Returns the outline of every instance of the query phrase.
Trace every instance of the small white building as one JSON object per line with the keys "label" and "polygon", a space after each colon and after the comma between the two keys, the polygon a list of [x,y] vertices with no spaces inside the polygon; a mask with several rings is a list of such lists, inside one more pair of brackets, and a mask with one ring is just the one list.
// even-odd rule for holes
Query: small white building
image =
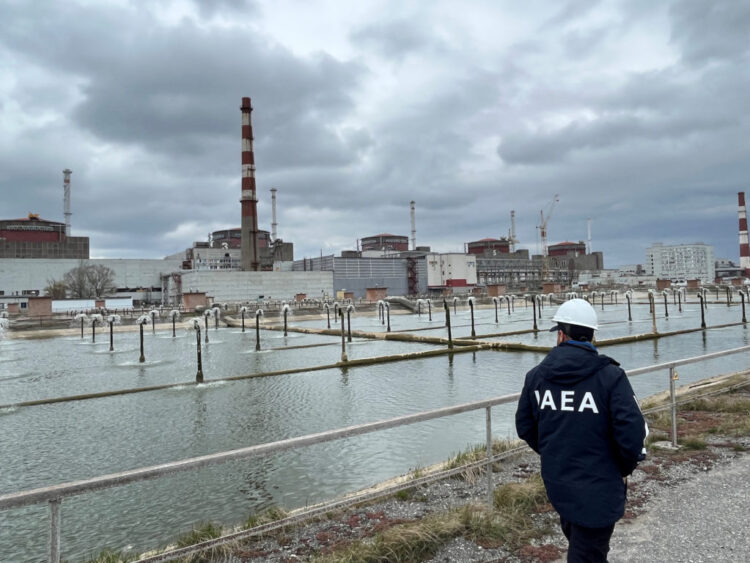
{"label": "small white building", "polygon": [[431,253],[426,255],[427,269],[427,285],[429,289],[450,288],[473,288],[477,283],[477,259],[476,255],[457,253],[447,253],[443,254]]}
{"label": "small white building", "polygon": [[713,246],[698,242],[700,243],[677,245],[665,245],[661,243],[655,243],[646,250],[646,260],[645,269],[647,275],[652,275],[659,279],[668,279],[675,282],[695,279],[699,279],[704,283],[713,283],[715,278],[715,263]]}

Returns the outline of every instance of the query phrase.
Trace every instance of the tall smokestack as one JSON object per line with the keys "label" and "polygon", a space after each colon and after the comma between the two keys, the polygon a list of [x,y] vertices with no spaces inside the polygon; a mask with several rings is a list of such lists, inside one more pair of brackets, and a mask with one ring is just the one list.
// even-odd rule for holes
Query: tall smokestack
{"label": "tall smokestack", "polygon": [[65,229],[65,236],[71,236],[71,216],[72,214],[70,210],[70,175],[73,174],[71,170],[67,168],[63,170],[64,178],[64,205]]}
{"label": "tall smokestack", "polygon": [[744,271],[745,275],[750,275],[750,247],[748,243],[748,234],[747,219],[745,201],[745,196],[744,192],[738,192],[739,235],[740,257],[740,266]]}
{"label": "tall smokestack", "polygon": [[415,207],[415,201],[412,200],[410,203],[411,225],[411,240],[412,250],[415,251],[416,249],[416,230]]}
{"label": "tall smokestack", "polygon": [[587,218],[587,254],[591,254],[591,218]]}
{"label": "tall smokestack", "polygon": [[277,217],[276,198],[276,194],[277,190],[275,187],[270,189],[272,196],[272,234],[271,232],[272,242],[274,242],[277,240]]}
{"label": "tall smokestack", "polygon": [[516,237],[515,218],[515,211],[511,209],[510,213],[511,221],[510,241],[509,249],[511,253],[515,251],[515,245],[517,241]]}
{"label": "tall smokestack", "polygon": [[251,115],[252,109],[250,97],[243,97],[241,106],[242,120],[242,157],[241,214],[241,270],[259,271],[257,204],[255,176],[255,168],[253,146],[253,137],[251,121]]}

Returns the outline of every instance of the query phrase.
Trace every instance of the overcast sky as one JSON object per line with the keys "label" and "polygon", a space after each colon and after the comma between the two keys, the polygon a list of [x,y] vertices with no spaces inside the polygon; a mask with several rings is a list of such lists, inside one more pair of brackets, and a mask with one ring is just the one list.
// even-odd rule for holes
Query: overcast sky
{"label": "overcast sky", "polygon": [[271,187],[278,188],[278,236],[295,244],[296,259],[354,249],[358,238],[385,232],[410,236],[409,200],[416,200],[417,243],[441,252],[462,251],[465,241],[508,235],[511,210],[515,210],[519,245],[537,253],[539,214],[560,194],[548,225],[549,242],[585,240],[590,217],[593,249],[604,252],[606,268],[645,261],[645,249],[655,242],[712,244],[717,256],[738,260],[737,191],[750,190],[750,3],[745,0],[658,2],[651,0],[600,2],[587,0],[423,1],[186,0],[173,2],[0,0],[0,218],[17,218],[34,211],[49,220],[64,221],[62,169],[72,168],[72,233],[91,237],[91,257],[160,258],[183,250],[215,229],[240,226],[241,97],[252,97],[259,227],[271,231]]}

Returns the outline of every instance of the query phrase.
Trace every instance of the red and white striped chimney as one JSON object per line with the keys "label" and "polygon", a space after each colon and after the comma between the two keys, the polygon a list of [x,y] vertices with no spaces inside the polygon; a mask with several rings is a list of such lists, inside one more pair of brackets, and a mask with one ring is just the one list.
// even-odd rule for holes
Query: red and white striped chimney
{"label": "red and white striped chimney", "polygon": [[64,178],[64,182],[63,186],[64,190],[64,206],[65,228],[65,236],[71,236],[71,216],[72,214],[70,210],[70,176],[73,172],[67,168],[63,170]]}
{"label": "red and white striped chimney", "polygon": [[250,97],[243,97],[241,106],[242,120],[242,160],[241,210],[242,214],[241,221],[241,270],[259,271],[258,249],[258,235],[257,202],[255,176],[255,167],[253,147],[253,137],[251,121],[251,115],[252,109]]}
{"label": "red and white striped chimney", "polygon": [[745,202],[745,196],[744,192],[738,192],[739,235],[740,255],[740,267],[744,270],[746,275],[750,275],[750,247],[748,239],[748,235],[747,218]]}

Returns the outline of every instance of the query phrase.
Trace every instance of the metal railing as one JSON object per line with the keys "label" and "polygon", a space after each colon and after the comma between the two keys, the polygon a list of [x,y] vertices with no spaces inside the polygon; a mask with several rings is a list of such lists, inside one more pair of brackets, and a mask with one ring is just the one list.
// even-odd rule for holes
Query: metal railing
{"label": "metal railing", "polygon": [[[48,502],[50,510],[49,562],[60,563],[60,517],[62,499],[85,493],[161,477],[183,471],[187,471],[240,459],[254,457],[336,440],[478,410],[485,409],[486,430],[487,502],[492,507],[494,492],[491,467],[493,462],[491,412],[492,407],[517,401],[521,393],[514,394],[382,420],[228,451],[86,479],[4,495],[0,495],[0,510]],[[667,369],[669,374],[669,386],[672,414],[672,445],[677,447],[677,428],[676,417],[677,407],[675,384],[677,378],[676,367],[750,351],[750,345],[699,356],[633,369],[626,373],[630,377]]]}

